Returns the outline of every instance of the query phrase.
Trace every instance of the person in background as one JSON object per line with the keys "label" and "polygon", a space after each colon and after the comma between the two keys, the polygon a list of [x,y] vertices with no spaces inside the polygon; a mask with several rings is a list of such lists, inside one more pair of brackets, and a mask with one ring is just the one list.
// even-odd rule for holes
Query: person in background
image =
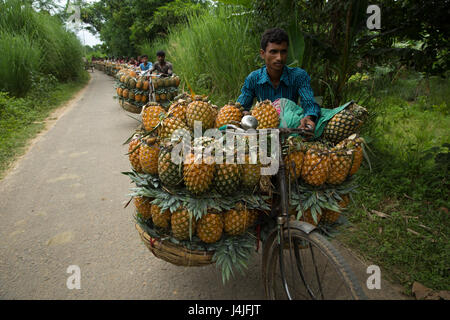
{"label": "person in background", "polygon": [[139,66],[141,71],[146,71],[152,69],[152,63],[148,61],[148,57],[147,55],[143,55],[141,58],[142,62]]}
{"label": "person in background", "polygon": [[171,63],[167,61],[165,61],[165,52],[161,50],[157,52],[157,60],[151,69],[150,72],[151,73],[155,71],[163,76],[171,76],[173,73],[173,68]]}

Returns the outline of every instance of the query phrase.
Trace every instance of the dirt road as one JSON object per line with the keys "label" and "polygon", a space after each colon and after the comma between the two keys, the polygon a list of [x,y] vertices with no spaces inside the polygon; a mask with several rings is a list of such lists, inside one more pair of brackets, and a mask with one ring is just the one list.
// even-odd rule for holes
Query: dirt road
{"label": "dirt road", "polygon": [[[127,147],[122,144],[137,125],[118,104],[113,98],[113,79],[96,70],[90,83],[77,100],[62,113],[51,129],[40,137],[28,152],[0,183],[0,299],[264,299],[264,291],[261,282],[259,253],[255,255],[246,276],[239,275],[223,287],[220,272],[213,266],[198,268],[177,267],[155,258],[141,242],[134,227],[132,206],[122,209],[130,184],[129,179],[119,172],[128,170]],[[400,299],[404,298],[387,282],[382,280],[382,290],[367,290],[368,296],[378,299]],[[79,266],[81,273],[81,289],[68,290],[66,283],[68,277],[67,268],[72,265]],[[353,268],[364,285],[367,278],[365,265],[352,258]]]}

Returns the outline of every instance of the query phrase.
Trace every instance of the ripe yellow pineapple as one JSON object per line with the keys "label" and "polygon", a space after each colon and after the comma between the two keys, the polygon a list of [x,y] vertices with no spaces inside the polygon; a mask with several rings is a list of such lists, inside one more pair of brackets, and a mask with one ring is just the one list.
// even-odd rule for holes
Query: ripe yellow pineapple
{"label": "ripe yellow pineapple", "polygon": [[139,143],[140,145],[140,140],[138,139],[133,139],[129,144],[128,152],[129,154],[129,160],[132,166],[136,172],[143,172],[142,167],[140,163],[140,148]]}
{"label": "ripe yellow pineapple", "polygon": [[161,114],[165,115],[165,111],[159,104],[157,105],[150,105],[146,107],[143,111],[142,116],[143,125],[145,129],[145,130],[150,131],[154,130],[160,122],[160,118]]}
{"label": "ripe yellow pineapple", "polygon": [[188,102],[185,100],[180,99],[180,100],[174,103],[169,107],[168,112],[169,117],[170,115],[184,122],[186,122],[186,113]]}
{"label": "ripe yellow pineapple", "polygon": [[222,126],[227,124],[231,124],[234,122],[240,122],[243,116],[242,110],[243,112],[242,106],[238,103],[229,102],[229,103],[221,108],[218,112],[218,114],[215,121],[215,127],[218,128],[222,127]]}
{"label": "ripe yellow pineapple", "polygon": [[196,220],[194,216],[188,212],[188,210],[184,208],[178,208],[177,211],[173,212],[171,216],[171,223],[172,233],[175,238],[179,240],[186,240],[190,238],[190,229],[193,236],[195,234],[196,224]]}
{"label": "ripe yellow pineapple", "polygon": [[195,158],[195,155],[191,153],[192,154],[187,155],[184,165],[183,172],[183,176],[186,187],[190,192],[197,195],[206,192],[210,187],[213,181],[215,170],[215,166],[212,159],[207,159]]}
{"label": "ripe yellow pineapple", "polygon": [[149,219],[151,216],[151,203],[152,199],[145,197],[135,197],[134,199],[134,203],[137,210],[142,216],[145,219]]}
{"label": "ripe yellow pineapple", "polygon": [[198,236],[203,242],[208,243],[214,243],[218,241],[222,237],[224,226],[224,220],[222,214],[210,212],[203,216],[197,223],[196,231]]}
{"label": "ripe yellow pineapple", "polygon": [[[324,223],[328,224],[332,224],[336,222],[339,218],[340,216],[340,212],[334,211],[328,209],[324,209],[323,212],[321,220]],[[350,199],[348,195],[342,195],[342,200],[338,203],[339,207],[343,209],[347,207],[349,203]]]}
{"label": "ripe yellow pineapple", "polygon": [[149,138],[144,141],[142,141],[139,154],[140,162],[142,169],[145,173],[153,174],[154,175],[158,174],[158,160],[160,149],[156,138]]}
{"label": "ripe yellow pineapple", "polygon": [[168,229],[169,227],[169,223],[171,219],[171,215],[170,210],[166,210],[162,213],[161,210],[157,205],[152,205],[151,208],[151,214],[152,220],[154,225],[161,228]]}
{"label": "ripe yellow pineapple", "polygon": [[256,210],[252,210],[247,208],[241,203],[237,203],[234,209],[228,210],[224,215],[224,229],[227,234],[232,235],[241,235],[250,227],[255,223],[258,217],[258,213]]}
{"label": "ripe yellow pineapple", "polygon": [[307,183],[314,186],[319,186],[325,183],[329,173],[330,164],[330,160],[329,151],[326,147],[320,144],[314,143],[308,150],[305,155],[301,175],[302,179]]}
{"label": "ripe yellow pineapple", "polygon": [[205,130],[213,127],[215,119],[215,113],[214,109],[211,104],[206,101],[203,101],[207,99],[203,97],[195,96],[193,102],[189,103],[187,107],[186,114],[186,121],[189,127],[189,128],[193,130],[195,121],[201,121],[203,130]]}
{"label": "ripe yellow pineapple", "polygon": [[258,125],[257,129],[274,128],[278,128],[279,124],[279,117],[278,113],[276,109],[272,104],[270,100],[264,100],[266,101],[259,102],[252,108],[251,113],[258,121]]}
{"label": "ripe yellow pineapple", "polygon": [[185,123],[185,122],[174,116],[168,116],[161,122],[161,126],[159,131],[159,135],[161,139],[170,139],[175,131],[179,129],[183,129],[187,131],[185,132],[190,132],[188,127]]}
{"label": "ripe yellow pineapple", "polygon": [[359,169],[362,163],[363,157],[363,145],[364,141],[362,138],[355,134],[354,134],[340,142],[336,147],[339,148],[344,149],[351,150],[353,158],[352,157],[352,162],[351,167],[349,171],[349,176],[350,176],[356,173]]}
{"label": "ripe yellow pineapple", "polygon": [[352,157],[353,151],[337,148],[332,148],[330,156],[330,166],[329,173],[328,177],[326,181],[327,183],[336,185],[343,183],[346,179],[348,175],[351,168],[352,162]]}

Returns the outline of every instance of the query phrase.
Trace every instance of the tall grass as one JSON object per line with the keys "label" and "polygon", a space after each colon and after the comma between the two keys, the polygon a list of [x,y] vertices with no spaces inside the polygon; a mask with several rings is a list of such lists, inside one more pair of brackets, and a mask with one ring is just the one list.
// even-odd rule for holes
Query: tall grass
{"label": "tall grass", "polygon": [[26,93],[31,87],[31,72],[39,69],[41,55],[40,48],[33,43],[28,37],[21,35],[15,35],[4,31],[0,31],[0,51],[1,55],[0,64],[0,85],[5,90],[16,96],[20,96]]}
{"label": "tall grass", "polygon": [[166,49],[167,60],[173,63],[175,73],[180,74],[183,80],[190,85],[196,93],[209,95],[215,103],[221,104],[226,103],[230,99],[236,99],[239,95],[242,84],[249,73],[259,67],[263,63],[259,59],[258,51],[259,45],[259,37],[252,34],[249,30],[249,19],[241,15],[234,15],[232,10],[220,6],[199,16],[191,16],[185,26],[179,26],[170,30],[167,39],[142,46],[141,51],[154,54],[155,50],[161,48]]}
{"label": "tall grass", "polygon": [[52,75],[60,81],[65,81],[79,79],[83,71],[83,65],[82,61],[83,49],[81,43],[72,32],[66,31],[60,20],[45,13],[37,12],[30,6],[28,1],[20,0],[1,0],[0,5],[0,31],[2,35],[1,42],[2,65],[9,66],[0,70],[0,90],[7,91],[16,95],[24,95],[31,86],[23,81],[30,78],[34,74]]}

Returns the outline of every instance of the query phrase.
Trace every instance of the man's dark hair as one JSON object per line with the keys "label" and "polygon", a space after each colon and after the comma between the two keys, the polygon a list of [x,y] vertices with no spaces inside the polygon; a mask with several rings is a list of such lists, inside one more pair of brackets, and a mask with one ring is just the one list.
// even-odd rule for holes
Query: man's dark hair
{"label": "man's dark hair", "polygon": [[144,55],[140,57],[143,59],[144,58],[148,58],[148,55]]}
{"label": "man's dark hair", "polygon": [[282,42],[286,42],[289,46],[289,39],[288,35],[283,29],[279,28],[273,28],[265,31],[262,36],[261,41],[261,49],[265,51],[269,42],[274,43],[281,44]]}
{"label": "man's dark hair", "polygon": [[160,57],[165,57],[165,52],[162,50],[159,51],[155,54]]}

